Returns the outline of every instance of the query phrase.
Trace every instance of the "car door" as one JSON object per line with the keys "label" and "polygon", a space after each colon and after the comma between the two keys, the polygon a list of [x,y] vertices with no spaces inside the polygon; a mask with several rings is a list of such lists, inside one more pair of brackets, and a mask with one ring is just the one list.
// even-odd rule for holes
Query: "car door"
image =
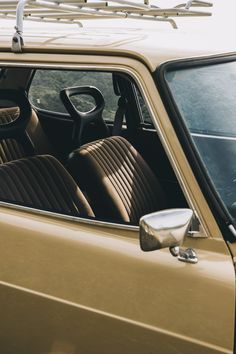
{"label": "car door", "polygon": [[[190,207],[196,211],[201,224],[201,231],[194,237],[186,237],[183,247],[192,247],[197,253],[198,264],[188,264],[173,257],[167,249],[146,253],[139,248],[139,227],[56,215],[52,213],[35,211],[24,207],[1,204],[0,211],[0,283],[1,315],[0,338],[1,350],[5,353],[127,353],[159,353],[163,354],[180,353],[231,353],[233,349],[235,292],[235,275],[231,256],[216,223],[186,160],[160,100],[150,73],[144,65],[133,59],[121,59],[116,57],[76,56],[70,58],[56,55],[46,56],[41,55],[41,67],[43,60],[53,65],[64,60],[64,66],[83,67],[84,63],[94,68],[96,59],[100,61],[98,69],[108,70],[115,67],[119,70],[132,76],[136,81],[146,101],[158,131]],[[34,55],[27,54],[28,65],[36,59]],[[24,54],[20,60],[24,63]]]}

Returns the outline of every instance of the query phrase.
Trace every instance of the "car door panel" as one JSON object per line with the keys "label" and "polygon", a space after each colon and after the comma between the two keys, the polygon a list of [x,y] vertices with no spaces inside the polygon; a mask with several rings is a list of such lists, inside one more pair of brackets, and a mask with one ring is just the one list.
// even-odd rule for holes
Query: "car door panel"
{"label": "car door panel", "polygon": [[[90,309],[82,308],[77,305],[24,290],[25,289],[14,288],[1,283],[0,286],[0,299],[4,306],[3,315],[4,325],[0,335],[1,350],[6,354],[17,353],[26,354],[30,353],[41,354],[64,353],[66,354],[111,352],[115,354],[126,353],[182,353],[187,352],[190,354],[203,352],[208,354],[223,353],[229,353],[230,351],[208,345],[184,336],[174,335],[173,333],[139,323],[103,313],[96,312]],[[11,339],[14,332],[14,340]]]}
{"label": "car door panel", "polygon": [[0,217],[1,232],[0,237],[0,274],[2,321],[0,340],[5,352],[14,353],[14,344],[9,340],[8,328],[13,325],[13,334],[19,326],[17,338],[13,340],[20,353],[54,353],[60,345],[69,348],[62,353],[157,353],[166,354],[187,352],[192,353],[231,353],[233,343],[234,303],[234,271],[232,261],[222,240],[204,239],[188,239],[186,245],[194,247],[199,257],[199,264],[186,264],[171,256],[168,250],[145,253],[140,250],[137,231],[106,228],[97,225],[61,220],[57,218],[8,209],[2,207]]}

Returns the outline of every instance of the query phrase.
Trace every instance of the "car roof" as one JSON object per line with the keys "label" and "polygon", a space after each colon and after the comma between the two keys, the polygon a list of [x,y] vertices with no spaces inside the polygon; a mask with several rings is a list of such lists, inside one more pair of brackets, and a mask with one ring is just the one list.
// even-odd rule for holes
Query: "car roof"
{"label": "car roof", "polygon": [[[185,28],[173,29],[166,23],[147,25],[143,22],[120,20],[113,24],[109,21],[104,20],[102,24],[97,21],[91,22],[86,26],[81,28],[76,25],[44,24],[29,22],[25,23],[24,38],[24,51],[52,52],[56,53],[75,52],[89,54],[127,56],[137,58],[143,61],[152,72],[162,63],[171,60],[204,56],[210,56],[219,54],[235,52],[236,47],[234,42],[226,35],[221,36],[214,31],[199,31],[199,29],[190,30]],[[14,31],[14,26],[13,21],[1,20],[0,31],[1,29],[1,37],[0,50],[11,51],[11,44]]]}

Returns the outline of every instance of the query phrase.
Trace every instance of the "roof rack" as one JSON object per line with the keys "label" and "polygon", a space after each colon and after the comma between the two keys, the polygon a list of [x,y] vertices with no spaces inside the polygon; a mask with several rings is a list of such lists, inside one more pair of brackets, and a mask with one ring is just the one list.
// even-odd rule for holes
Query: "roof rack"
{"label": "roof rack", "polygon": [[0,0],[0,18],[16,18],[16,32],[13,37],[12,44],[12,52],[21,52],[24,44],[23,37],[23,19],[34,21],[47,22],[54,22],[76,24],[82,26],[81,21],[92,19],[102,19],[129,18],[137,20],[162,21],[169,22],[173,28],[177,28],[176,23],[172,17],[203,16],[211,16],[210,12],[190,10],[193,7],[212,7],[212,3],[196,0],[189,0],[185,3],[182,3],[172,8],[161,8],[154,3],[155,0],[92,0],[4,0]]}

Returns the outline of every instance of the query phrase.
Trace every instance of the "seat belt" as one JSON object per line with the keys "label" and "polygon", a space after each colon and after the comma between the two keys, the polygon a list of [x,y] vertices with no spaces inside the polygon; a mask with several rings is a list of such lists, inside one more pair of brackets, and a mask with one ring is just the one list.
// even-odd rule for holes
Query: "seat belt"
{"label": "seat belt", "polygon": [[122,127],[123,122],[127,106],[127,101],[125,97],[121,96],[118,101],[118,108],[115,115],[114,123],[112,132],[112,136],[114,136],[121,135]]}

